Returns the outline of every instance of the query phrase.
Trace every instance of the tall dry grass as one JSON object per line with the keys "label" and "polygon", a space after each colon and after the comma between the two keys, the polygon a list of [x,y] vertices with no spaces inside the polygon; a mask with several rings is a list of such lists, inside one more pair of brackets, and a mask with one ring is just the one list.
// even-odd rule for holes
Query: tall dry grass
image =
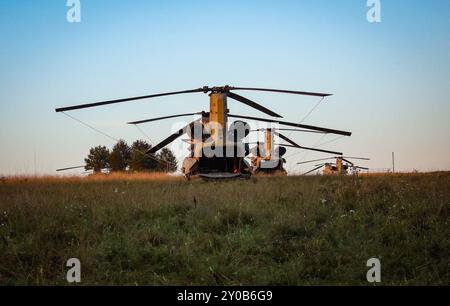
{"label": "tall dry grass", "polygon": [[110,174],[93,174],[84,176],[76,175],[70,176],[64,175],[56,176],[58,175],[36,176],[14,176],[0,177],[0,183],[9,185],[30,183],[35,184],[62,183],[92,182],[111,181],[171,181],[182,180],[185,178],[181,175],[169,174],[162,172],[140,172],[136,173],[120,172],[115,172]]}
{"label": "tall dry grass", "polygon": [[221,182],[185,181],[181,178],[167,179],[148,179],[153,176],[131,176],[79,178],[5,179],[0,184],[0,284],[31,285],[65,285],[66,260],[75,256],[82,262],[82,284],[209,285],[266,285],[347,284],[366,285],[367,260],[373,256],[382,259],[382,285],[449,284],[450,232],[450,173],[365,177],[297,177],[253,178],[249,180]]}

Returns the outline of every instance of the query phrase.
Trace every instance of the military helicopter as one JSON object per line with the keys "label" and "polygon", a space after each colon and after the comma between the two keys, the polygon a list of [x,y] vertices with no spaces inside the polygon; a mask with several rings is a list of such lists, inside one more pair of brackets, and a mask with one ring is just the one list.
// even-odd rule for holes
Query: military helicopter
{"label": "military helicopter", "polygon": [[353,157],[335,156],[337,157],[319,159],[302,162],[296,164],[304,164],[308,163],[328,160],[333,159],[337,161],[334,163],[328,162],[320,164],[315,165],[315,168],[303,174],[306,175],[320,169],[320,168],[324,167],[323,174],[326,175],[340,175],[357,174],[361,170],[369,170],[369,168],[355,165],[353,162],[349,161],[349,159],[364,160],[366,161],[370,160],[369,158]]}
{"label": "military helicopter", "polygon": [[[342,153],[338,152],[320,149],[301,146],[286,136],[280,133],[280,131],[315,133],[320,133],[324,134],[324,132],[299,129],[275,128],[267,128],[263,129],[252,130],[251,132],[264,132],[265,137],[265,141],[262,143],[258,141],[255,146],[249,151],[252,155],[251,159],[253,168],[253,174],[268,174],[287,175],[287,172],[282,165],[287,162],[283,157],[287,152],[286,147],[295,148],[305,150],[309,150],[337,155],[342,155]],[[276,147],[277,144],[274,143],[274,136],[276,136],[290,144],[282,144]]]}
{"label": "military helicopter", "polygon": [[147,154],[155,153],[181,136],[187,133],[191,147],[189,156],[184,159],[182,169],[183,174],[188,178],[200,176],[199,177],[206,179],[248,178],[252,175],[252,169],[245,159],[249,152],[248,146],[243,141],[250,131],[249,125],[241,120],[233,122],[228,128],[228,118],[237,118],[271,123],[320,132],[351,136],[350,132],[277,120],[229,114],[228,103],[228,98],[238,101],[273,117],[282,118],[282,116],[251,100],[235,93],[235,91],[258,91],[322,97],[330,96],[330,94],[300,91],[260,88],[233,87],[232,86],[212,87],[205,86],[201,88],[181,91],[162,93],[78,105],[66,107],[57,108],[55,112],[63,112],[108,105],[144,99],[183,94],[196,93],[210,94],[209,112],[204,111],[186,114],[181,114],[129,122],[134,125],[179,117],[200,115],[201,117],[175,132],[150,149]]}

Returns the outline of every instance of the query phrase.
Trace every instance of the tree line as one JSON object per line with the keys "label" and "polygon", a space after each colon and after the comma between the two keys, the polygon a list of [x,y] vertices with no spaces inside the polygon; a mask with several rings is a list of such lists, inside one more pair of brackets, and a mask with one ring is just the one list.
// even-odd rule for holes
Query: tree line
{"label": "tree line", "polygon": [[110,151],[106,146],[102,146],[102,145],[90,148],[88,156],[85,159],[85,170],[94,170],[94,173],[98,173],[105,169],[107,169],[112,172],[175,172],[178,168],[176,157],[170,149],[164,147],[158,154],[146,154],[147,151],[151,149],[151,145],[145,141],[141,140],[134,141],[130,147],[125,140],[119,140]]}

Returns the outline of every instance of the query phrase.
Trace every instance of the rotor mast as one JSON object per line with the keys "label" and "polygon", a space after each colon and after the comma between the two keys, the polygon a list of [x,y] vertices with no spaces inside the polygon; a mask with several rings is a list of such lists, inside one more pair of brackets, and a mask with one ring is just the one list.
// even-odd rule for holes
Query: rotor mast
{"label": "rotor mast", "polygon": [[226,142],[226,136],[227,126],[228,120],[227,95],[226,91],[222,90],[214,90],[210,95],[210,105],[209,122],[211,129],[211,136],[216,146],[224,146]]}
{"label": "rotor mast", "polygon": [[339,175],[342,175],[344,170],[343,167],[343,159],[341,157],[337,157],[336,160],[336,165],[337,171]]}
{"label": "rotor mast", "polygon": [[273,142],[273,136],[272,129],[269,128],[265,130],[265,160],[271,160],[272,156]]}

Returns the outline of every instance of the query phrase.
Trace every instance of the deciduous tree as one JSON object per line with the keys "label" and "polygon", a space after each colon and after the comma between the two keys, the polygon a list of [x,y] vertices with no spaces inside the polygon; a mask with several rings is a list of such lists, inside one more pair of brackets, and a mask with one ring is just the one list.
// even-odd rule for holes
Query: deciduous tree
{"label": "deciduous tree", "polygon": [[154,154],[145,154],[151,147],[151,145],[145,141],[141,140],[138,140],[133,143],[131,147],[131,151],[130,170],[133,171],[156,171],[158,167],[158,163],[156,158]]}
{"label": "deciduous tree", "polygon": [[111,152],[109,159],[111,171],[125,171],[129,165],[131,157],[131,149],[128,145],[124,140],[119,140],[114,146]]}
{"label": "deciduous tree", "polygon": [[109,157],[110,153],[108,149],[104,146],[98,146],[90,149],[88,156],[85,159],[85,164],[86,162],[85,169],[88,170],[92,170],[95,172],[93,173],[98,173],[102,170],[110,167],[109,162]]}
{"label": "deciduous tree", "polygon": [[157,154],[157,157],[160,162],[159,165],[159,170],[165,172],[174,172],[176,171],[178,166],[176,157],[175,156],[171,150],[167,148],[163,148],[160,153]]}

